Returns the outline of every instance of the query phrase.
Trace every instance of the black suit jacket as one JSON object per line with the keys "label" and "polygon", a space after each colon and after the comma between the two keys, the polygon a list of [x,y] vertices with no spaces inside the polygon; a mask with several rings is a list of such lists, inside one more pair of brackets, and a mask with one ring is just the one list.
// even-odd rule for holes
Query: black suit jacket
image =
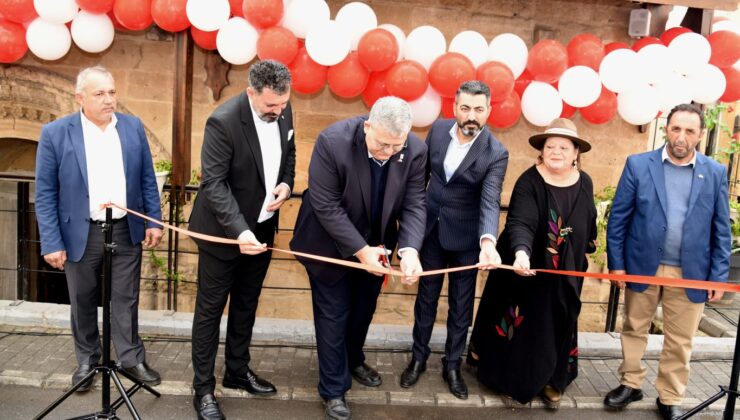
{"label": "black suit jacket", "polygon": [[480,237],[490,233],[495,239],[498,235],[500,200],[502,186],[508,163],[508,152],[485,126],[448,182],[443,165],[451,139],[449,132],[456,123],[454,119],[436,120],[429,131],[426,142],[429,152],[427,164],[427,175],[429,179],[427,194],[427,235],[431,232],[435,224],[439,224],[439,243],[446,249],[452,251],[478,250]]}
{"label": "black suit jacket", "polygon": [[[371,232],[371,176],[363,126],[367,116],[352,118],[333,124],[322,132],[316,141],[309,168],[309,189],[304,194],[290,249],[335,258],[357,260],[352,256],[365,245],[376,246],[380,244],[366,244]],[[387,249],[410,247],[420,250],[423,240],[426,215],[424,185],[424,171],[426,164],[426,145],[413,134],[409,134],[406,149],[390,158],[382,212],[381,240]],[[347,273],[347,269],[299,258],[311,276],[329,282],[336,281]]]}
{"label": "black suit jacket", "polygon": [[[255,229],[265,195],[263,158],[247,94],[243,92],[218,107],[207,120],[201,154],[202,179],[190,219],[189,229],[195,232],[235,239],[246,229]],[[293,123],[291,108],[289,104],[278,119],[282,154],[277,184],[285,183],[293,189],[295,171],[295,142],[292,136]],[[239,253],[238,247],[197,241],[200,247],[225,258],[236,257]],[[274,218],[280,217],[276,212]]]}

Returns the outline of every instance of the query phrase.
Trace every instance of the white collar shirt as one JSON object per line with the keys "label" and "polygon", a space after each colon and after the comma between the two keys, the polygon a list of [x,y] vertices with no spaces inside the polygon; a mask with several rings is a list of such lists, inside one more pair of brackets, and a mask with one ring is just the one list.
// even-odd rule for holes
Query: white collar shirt
{"label": "white collar shirt", "polygon": [[673,161],[670,157],[667,152],[667,146],[664,146],[662,150],[662,156],[661,161],[663,162],[667,161],[675,166],[688,166],[695,167],[696,161],[696,157],[697,153],[695,150],[692,159],[688,162],[680,164],[677,163]]}
{"label": "white collar shirt", "polygon": [[[126,178],[124,169],[122,145],[116,126],[118,121],[114,113],[111,122],[102,130],[91,121],[80,111],[87,169],[90,220],[105,221],[105,210],[102,206],[106,203],[111,202],[127,208],[126,191]],[[113,208],[113,219],[119,219],[125,216],[125,211]]]}
{"label": "white collar shirt", "polygon": [[461,144],[457,136],[457,130],[458,126],[456,122],[450,130],[449,134],[451,139],[449,143],[443,164],[446,178],[446,181],[449,181],[468,153],[470,149],[482,131],[481,129],[469,143]]}
{"label": "white collar shirt", "polygon": [[264,174],[265,196],[258,219],[259,224],[273,217],[274,212],[267,211],[267,207],[274,199],[273,191],[277,185],[282,154],[280,134],[279,128],[277,120],[273,122],[266,122],[259,118],[250,101],[250,107],[260,145]]}

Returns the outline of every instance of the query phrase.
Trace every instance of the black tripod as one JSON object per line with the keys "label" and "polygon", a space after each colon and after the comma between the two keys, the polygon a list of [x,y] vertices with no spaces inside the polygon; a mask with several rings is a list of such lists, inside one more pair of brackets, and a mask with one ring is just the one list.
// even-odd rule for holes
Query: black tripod
{"label": "black tripod", "polygon": [[692,409],[679,418],[686,419],[702,411],[716,401],[727,395],[727,401],[723,416],[723,420],[732,420],[735,413],[735,406],[736,400],[740,394],[738,391],[738,379],[740,372],[740,316],[738,322],[739,329],[736,334],[736,340],[734,350],[733,362],[730,375],[730,387],[720,386],[720,391],[716,394]]}
{"label": "black tripod", "polygon": [[[132,395],[142,388],[157,397],[161,397],[158,392],[146,384],[134,378],[121,369],[110,359],[110,315],[112,271],[112,259],[116,246],[113,240],[112,208],[108,207],[106,211],[106,221],[102,226],[102,230],[105,236],[104,243],[103,313],[102,364],[94,367],[90,373],[35,417],[35,420],[42,419],[71,395],[88,380],[92,380],[97,373],[102,373],[103,378],[102,387],[102,410],[97,412],[75,417],[71,420],[92,419],[119,419],[115,410],[125,403],[133,418],[139,420],[139,415],[130,399]],[[111,404],[110,399],[110,382],[112,378],[121,396]],[[119,378],[119,373],[135,384],[127,391]]]}

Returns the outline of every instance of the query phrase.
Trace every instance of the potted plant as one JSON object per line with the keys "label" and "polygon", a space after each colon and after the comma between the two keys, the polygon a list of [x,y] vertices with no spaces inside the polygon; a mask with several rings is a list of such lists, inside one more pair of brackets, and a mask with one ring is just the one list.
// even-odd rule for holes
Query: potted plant
{"label": "potted plant", "polygon": [[155,174],[157,182],[158,190],[160,197],[161,197],[164,185],[166,181],[172,170],[172,162],[168,160],[158,160],[154,165]]}

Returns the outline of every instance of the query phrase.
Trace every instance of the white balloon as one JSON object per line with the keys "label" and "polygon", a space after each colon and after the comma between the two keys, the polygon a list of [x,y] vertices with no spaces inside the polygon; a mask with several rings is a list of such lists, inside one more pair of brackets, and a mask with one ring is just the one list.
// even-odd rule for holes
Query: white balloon
{"label": "white balloon", "polygon": [[485,38],[480,33],[473,31],[464,31],[457,34],[452,40],[449,47],[449,52],[456,52],[468,57],[476,68],[485,62],[488,56],[488,44]]}
{"label": "white balloon", "polygon": [[71,29],[71,35],[74,42],[78,47],[84,51],[91,53],[98,53],[107,49],[112,43],[114,38],[115,30],[111,20],[106,14],[95,14],[82,10],[72,22]]}
{"label": "white balloon", "polygon": [[294,0],[287,3],[281,25],[292,31],[295,36],[299,38],[306,38],[309,31],[312,26],[323,23],[330,20],[330,10],[328,4],[323,0]]}
{"label": "white balloon", "polygon": [[67,27],[63,24],[56,24],[48,22],[39,17],[32,21],[29,25],[26,32],[26,40],[29,48],[34,55],[44,60],[52,61],[62,58],[69,50],[71,46],[71,36]]}
{"label": "white balloon", "polygon": [[711,31],[712,33],[724,30],[732,31],[740,34],[740,23],[730,20],[726,20],[720,21],[712,25]]}
{"label": "white balloon", "polygon": [[528,49],[526,43],[517,35],[510,33],[505,33],[497,36],[491,41],[488,47],[488,61],[498,61],[503,63],[509,67],[516,79],[522,74],[526,67],[528,56]]}
{"label": "white balloon", "polygon": [[692,32],[682,34],[673,39],[668,47],[670,58],[674,71],[681,74],[686,75],[694,73],[700,70],[703,66],[709,62],[711,55],[711,47],[707,38],[702,35]]}
{"label": "white balloon", "polygon": [[558,84],[558,89],[563,101],[572,106],[578,108],[586,107],[594,103],[600,97],[602,85],[598,73],[589,67],[585,66],[574,66],[567,69],[560,78]]}
{"label": "white balloon", "polygon": [[659,110],[659,106],[658,95],[656,89],[650,85],[644,84],[642,87],[629,89],[617,95],[618,105],[618,112],[622,119],[631,124],[638,125],[647,124],[655,118]]}
{"label": "white balloon", "polygon": [[724,74],[720,69],[713,65],[707,64],[703,69],[687,77],[687,80],[693,93],[692,97],[693,101],[702,104],[711,104],[718,100],[723,94],[726,88],[726,79]]}
{"label": "white balloon", "polygon": [[638,70],[644,75],[644,79],[651,85],[655,85],[665,78],[668,73],[672,72],[672,68],[671,57],[668,48],[662,44],[651,44],[644,47],[637,52]]}
{"label": "white balloon", "polygon": [[229,19],[231,13],[229,0],[187,0],[186,9],[186,15],[193,26],[203,31],[212,32],[220,29]]}
{"label": "white balloon", "polygon": [[61,24],[68,22],[74,19],[78,12],[79,8],[75,0],[33,0],[34,7],[39,16],[50,23]]}
{"label": "white balloon", "polygon": [[351,2],[340,8],[335,18],[337,23],[344,27],[345,32],[349,34],[351,42],[351,50],[357,50],[359,41],[364,34],[378,26],[376,14],[371,7],[364,3],[358,2]]}
{"label": "white balloon", "polygon": [[605,87],[613,92],[620,93],[626,90],[645,83],[645,75],[639,70],[637,55],[632,49],[617,49],[605,56],[600,65],[599,70],[599,74],[602,82]]}
{"label": "white balloon", "polygon": [[233,17],[218,31],[216,40],[217,50],[224,60],[232,64],[237,65],[245,64],[252,60],[256,55],[256,47],[258,36],[258,31],[243,18],[239,17]]}
{"label": "white balloon", "polygon": [[428,71],[433,61],[446,52],[446,39],[440,30],[435,27],[426,25],[415,28],[408,36],[405,41],[404,48],[404,55],[405,59],[417,61]]}
{"label": "white balloon", "polygon": [[442,100],[439,94],[429,85],[423,95],[417,99],[409,102],[409,105],[411,109],[412,123],[413,127],[425,127],[431,125],[438,117],[441,111]]}
{"label": "white balloon", "polygon": [[532,124],[538,126],[546,126],[553,120],[561,115],[563,106],[562,100],[557,91],[552,85],[543,82],[533,81],[527,87],[522,95],[521,104],[522,112],[526,120]]}
{"label": "white balloon", "polygon": [[397,42],[399,47],[398,52],[398,56],[396,61],[400,61],[403,57],[403,47],[405,43],[406,37],[403,31],[398,26],[391,24],[382,24],[377,27],[387,30],[393,34]]}
{"label": "white balloon", "polygon": [[305,46],[308,54],[316,63],[326,66],[331,66],[337,64],[346,58],[350,51],[350,40],[343,26],[339,25],[336,21],[329,20],[320,24],[312,26],[306,37]]}
{"label": "white balloon", "polygon": [[671,72],[666,75],[660,82],[654,85],[657,92],[659,104],[659,110],[664,113],[668,113],[672,108],[679,104],[691,102],[693,95],[693,91],[688,81],[684,76]]}

